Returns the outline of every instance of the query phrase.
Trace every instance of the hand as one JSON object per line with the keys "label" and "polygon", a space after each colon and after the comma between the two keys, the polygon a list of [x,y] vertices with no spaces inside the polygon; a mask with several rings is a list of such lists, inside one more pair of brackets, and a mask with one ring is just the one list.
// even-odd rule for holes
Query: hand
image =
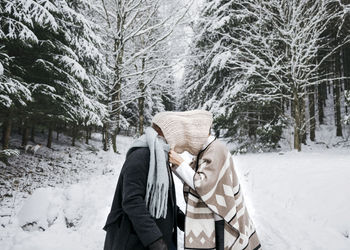
{"label": "hand", "polygon": [[150,244],[148,247],[149,250],[168,250],[168,248],[163,238],[159,238],[159,239]]}
{"label": "hand", "polygon": [[169,162],[173,164],[178,166],[182,164],[181,163],[185,162],[184,161],[184,159],[177,153],[173,150],[170,150],[169,155]]}

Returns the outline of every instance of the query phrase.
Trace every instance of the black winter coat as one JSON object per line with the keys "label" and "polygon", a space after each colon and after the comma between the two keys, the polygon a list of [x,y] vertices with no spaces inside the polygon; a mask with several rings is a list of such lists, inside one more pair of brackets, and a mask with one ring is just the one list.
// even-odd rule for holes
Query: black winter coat
{"label": "black winter coat", "polygon": [[174,184],[170,170],[169,169],[170,186],[169,184],[168,206],[166,218],[154,219],[150,214],[148,210],[144,199],[146,190],[147,179],[149,167],[150,153],[148,148],[144,147],[140,148],[134,148],[129,151],[125,162],[121,171],[114,196],[111,210],[107,218],[107,220],[103,229],[107,232],[104,244],[104,250],[140,250],[147,249],[147,246],[161,237],[165,240],[169,249],[171,245],[177,245],[177,226],[183,231],[184,223],[184,215],[176,205],[175,189]]}

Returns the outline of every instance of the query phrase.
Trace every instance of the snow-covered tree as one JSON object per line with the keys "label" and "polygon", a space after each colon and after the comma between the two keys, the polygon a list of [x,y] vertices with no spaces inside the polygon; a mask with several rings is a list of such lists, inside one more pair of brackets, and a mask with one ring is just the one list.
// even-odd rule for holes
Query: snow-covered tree
{"label": "snow-covered tree", "polygon": [[[347,107],[349,108],[350,106],[350,91],[348,90],[346,90],[345,93],[345,102]],[[346,124],[350,124],[350,115],[348,114],[346,114],[344,118],[344,123]]]}
{"label": "snow-covered tree", "polygon": [[245,58],[238,53],[239,46],[230,40],[230,36],[242,41],[246,39],[244,31],[256,25],[256,21],[252,15],[245,10],[246,6],[240,1],[207,1],[205,4],[195,28],[196,35],[191,45],[191,57],[186,66],[185,87],[187,93],[184,98],[184,109],[203,107],[211,110],[216,118],[215,123],[215,128],[226,128],[226,136],[230,136],[234,140],[239,143],[241,148],[251,145],[262,144],[261,146],[275,147],[283,124],[277,115],[281,112],[272,105],[273,99],[268,100],[261,98],[260,91],[267,91],[266,86],[262,86],[258,80],[253,77],[248,81],[245,77],[247,72],[238,64],[232,61],[234,57],[239,63],[244,64]]}
{"label": "snow-covered tree", "polygon": [[145,118],[150,117],[152,113],[150,112],[151,108],[155,111],[157,106],[159,111],[163,109],[161,101],[163,93],[157,98],[155,98],[158,92],[164,89],[170,90],[171,88],[162,85],[169,82],[167,75],[169,74],[167,68],[171,67],[170,63],[167,59],[167,40],[176,26],[188,9],[188,5],[184,9],[180,6],[172,10],[171,16],[169,12],[162,12],[164,5],[162,1],[153,1],[141,0],[137,1],[123,0],[113,1],[105,0],[101,1],[102,5],[101,7],[102,19],[105,20],[105,33],[104,37],[109,41],[106,47],[106,52],[114,51],[108,58],[108,63],[113,74],[109,82],[109,98],[110,120],[107,126],[110,133],[112,141],[113,150],[117,153],[116,137],[120,129],[129,127],[131,121],[138,123],[138,130],[142,133]]}
{"label": "snow-covered tree", "polygon": [[3,131],[2,140],[2,149],[8,149],[9,145],[10,133],[11,135],[12,120],[15,115],[19,110],[24,108],[28,103],[32,101],[31,93],[28,88],[28,84],[21,79],[13,75],[9,71],[9,65],[11,60],[6,53],[0,52],[0,119],[2,122]]}
{"label": "snow-covered tree", "polygon": [[88,6],[88,2],[84,0],[69,1],[53,0],[16,0],[12,1],[4,0],[1,4],[1,28],[0,39],[4,45],[3,52],[11,59],[8,64],[8,75],[15,79],[23,81],[30,91],[34,101],[21,110],[22,117],[16,117],[24,122],[25,127],[38,120],[47,125],[49,130],[48,144],[50,148],[52,139],[52,132],[58,121],[71,123],[72,126],[81,125],[87,126],[91,124],[102,125],[101,121],[106,113],[106,108],[100,101],[103,96],[104,88],[103,84],[106,71],[105,62],[102,55],[99,51],[101,41],[95,34],[96,25],[83,15]]}
{"label": "snow-covered tree", "polygon": [[[330,26],[343,21],[347,8],[338,1],[315,1],[311,0],[299,1],[269,0],[262,1],[243,0],[239,1],[207,1],[197,28],[199,34],[194,43],[193,54],[199,55],[188,67],[186,86],[188,93],[187,97],[192,101],[187,105],[194,106],[203,106],[209,108],[218,116],[231,117],[235,133],[239,133],[246,124],[248,134],[254,128],[253,134],[269,134],[271,130],[273,137],[279,133],[283,125],[288,121],[294,125],[294,147],[300,150],[308,119],[306,119],[305,100],[308,88],[329,79],[329,75],[321,74],[319,70],[325,61],[348,41],[348,37],[340,38],[336,47],[331,47],[329,37],[326,32]],[[285,108],[292,106],[292,111],[287,113]],[[319,61],[320,52],[325,52]],[[250,126],[250,123],[257,123],[258,126]],[[270,142],[276,141],[275,137]]]}

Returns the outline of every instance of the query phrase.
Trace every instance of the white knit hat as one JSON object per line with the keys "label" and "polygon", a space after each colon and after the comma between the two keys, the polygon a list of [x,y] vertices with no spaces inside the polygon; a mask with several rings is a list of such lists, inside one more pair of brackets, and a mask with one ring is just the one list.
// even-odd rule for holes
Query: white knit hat
{"label": "white knit hat", "polygon": [[193,111],[175,112],[162,112],[155,115],[152,120],[152,123],[156,124],[162,131],[167,142],[177,153],[181,153],[187,151],[194,155],[198,154],[202,147],[207,141],[213,120],[213,116],[210,112],[203,110],[191,110]]}

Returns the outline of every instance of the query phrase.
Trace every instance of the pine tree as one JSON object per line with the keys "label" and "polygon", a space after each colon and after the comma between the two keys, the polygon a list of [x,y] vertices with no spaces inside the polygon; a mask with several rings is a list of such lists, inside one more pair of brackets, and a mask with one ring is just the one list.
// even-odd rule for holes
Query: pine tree
{"label": "pine tree", "polygon": [[100,101],[103,91],[104,73],[103,75],[104,64],[102,55],[99,51],[99,38],[95,36],[93,23],[86,18],[82,13],[87,7],[87,1],[62,1],[54,0],[48,1],[17,0],[13,1],[2,1],[1,37],[4,47],[5,54],[11,58],[9,65],[9,75],[13,75],[17,79],[22,79],[30,91],[34,101],[29,104],[26,109],[21,109],[21,119],[24,120],[25,127],[39,119],[49,129],[47,146],[51,147],[54,124],[58,122],[67,122],[75,126],[84,124],[86,126],[93,124],[100,125],[106,109]]}

